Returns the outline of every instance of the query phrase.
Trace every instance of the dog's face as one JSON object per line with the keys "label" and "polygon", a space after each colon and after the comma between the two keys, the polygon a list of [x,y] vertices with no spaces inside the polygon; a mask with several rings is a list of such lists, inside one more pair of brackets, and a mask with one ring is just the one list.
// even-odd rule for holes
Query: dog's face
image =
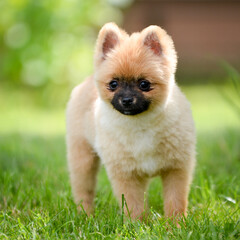
{"label": "dog's face", "polygon": [[126,115],[134,115],[138,114],[147,110],[150,104],[150,99],[149,99],[145,97],[143,92],[147,92],[152,90],[151,87],[151,83],[147,80],[143,78],[144,79],[130,79],[128,80],[123,77],[121,78],[114,78],[109,84],[109,90],[114,92],[114,94],[112,98],[111,103],[115,109],[122,113]]}
{"label": "dog's face", "polygon": [[159,27],[155,26],[151,26],[145,29],[140,33],[135,33],[129,36],[123,31],[118,28],[115,24],[109,23],[104,26],[100,31],[97,43],[95,57],[95,79],[100,96],[105,102],[110,104],[119,112],[126,115],[134,115],[142,113],[153,108],[157,105],[163,105],[166,101],[173,82],[176,65],[176,55],[171,38],[167,35],[165,31]]}

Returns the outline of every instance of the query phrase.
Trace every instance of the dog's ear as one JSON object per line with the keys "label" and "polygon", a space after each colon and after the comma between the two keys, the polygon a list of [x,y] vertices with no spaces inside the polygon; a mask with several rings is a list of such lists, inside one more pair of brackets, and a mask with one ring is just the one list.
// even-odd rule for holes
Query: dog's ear
{"label": "dog's ear", "polygon": [[125,32],[121,29],[114,23],[106,23],[102,28],[99,33],[96,45],[95,54],[95,64],[97,65],[99,64],[106,59],[108,55],[112,50],[116,48],[117,45],[121,44],[121,43],[124,39],[124,38],[128,36],[126,32]]}
{"label": "dog's ear", "polygon": [[161,28],[157,26],[152,25],[144,29],[141,33],[143,41],[143,45],[156,56],[160,58],[164,64],[164,61],[172,70],[173,74],[175,72],[177,61],[177,57],[173,42],[170,36]]}
{"label": "dog's ear", "polygon": [[154,32],[150,32],[145,36],[144,41],[144,45],[146,46],[153,51],[153,53],[159,56],[161,56],[162,52],[162,48],[160,44],[160,42],[156,33]]}

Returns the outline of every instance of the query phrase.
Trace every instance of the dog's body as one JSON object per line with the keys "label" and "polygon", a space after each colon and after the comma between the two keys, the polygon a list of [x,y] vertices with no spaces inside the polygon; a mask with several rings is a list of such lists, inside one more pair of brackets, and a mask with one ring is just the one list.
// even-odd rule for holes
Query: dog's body
{"label": "dog's body", "polygon": [[174,76],[176,64],[176,55],[171,38],[159,27],[151,26],[141,32],[129,36],[115,25],[110,23],[105,25],[99,34],[95,57],[95,74],[73,90],[67,111],[67,142],[69,166],[73,192],[76,202],[81,203],[87,214],[92,211],[97,172],[100,158],[105,166],[116,196],[120,202],[123,193],[133,218],[141,217],[144,207],[144,196],[149,178],[155,176],[161,176],[163,181],[165,214],[169,216],[186,213],[188,193],[195,162],[195,131],[190,109],[190,105],[174,81]]}

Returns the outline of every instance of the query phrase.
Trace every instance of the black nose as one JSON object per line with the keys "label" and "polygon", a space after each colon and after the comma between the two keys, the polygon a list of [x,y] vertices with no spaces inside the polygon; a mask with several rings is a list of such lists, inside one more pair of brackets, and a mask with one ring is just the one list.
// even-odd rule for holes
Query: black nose
{"label": "black nose", "polygon": [[132,105],[133,101],[133,97],[123,97],[122,99],[122,103],[124,107],[128,107],[128,106]]}

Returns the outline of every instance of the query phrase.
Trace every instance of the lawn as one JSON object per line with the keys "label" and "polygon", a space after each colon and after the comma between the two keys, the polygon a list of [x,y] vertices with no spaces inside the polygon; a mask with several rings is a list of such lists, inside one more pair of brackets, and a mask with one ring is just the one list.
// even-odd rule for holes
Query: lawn
{"label": "lawn", "polygon": [[[163,215],[162,185],[157,177],[151,182],[147,197],[151,211],[149,218],[145,223],[130,221],[123,223],[120,211],[103,167],[101,168],[98,178],[97,194],[95,200],[95,215],[88,218],[83,214],[78,214],[72,197],[66,161],[65,138],[65,121],[64,110],[68,92],[59,97],[56,91],[51,98],[43,93],[35,92],[30,89],[15,90],[4,87],[0,89],[0,170],[0,239],[240,239],[240,120],[237,114],[220,94],[221,90],[231,92],[230,88],[222,86],[204,85],[200,86],[184,86],[183,90],[191,101],[198,134],[197,150],[198,154],[196,171],[189,198],[189,211],[185,223],[180,222],[181,228],[176,227],[170,223],[167,225]],[[48,104],[54,100],[58,104]]]}

